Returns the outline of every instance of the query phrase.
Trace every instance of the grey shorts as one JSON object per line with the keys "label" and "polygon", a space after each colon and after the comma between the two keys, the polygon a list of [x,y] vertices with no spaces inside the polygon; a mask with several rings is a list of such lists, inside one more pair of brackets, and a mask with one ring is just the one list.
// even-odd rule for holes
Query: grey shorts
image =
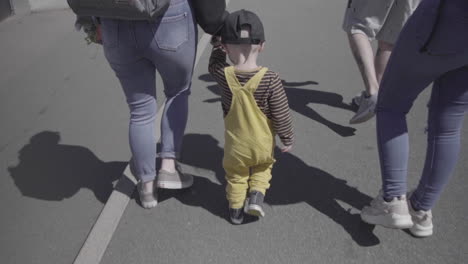
{"label": "grey shorts", "polygon": [[355,34],[359,33],[367,35],[371,40],[375,39],[383,41],[391,44],[395,43],[403,26],[422,0],[348,0],[348,4],[346,10],[343,25],[343,30],[350,34]]}

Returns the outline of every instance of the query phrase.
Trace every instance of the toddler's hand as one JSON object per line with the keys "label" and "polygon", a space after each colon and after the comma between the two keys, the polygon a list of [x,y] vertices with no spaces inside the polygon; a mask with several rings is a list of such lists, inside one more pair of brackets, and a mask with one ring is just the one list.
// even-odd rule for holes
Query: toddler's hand
{"label": "toddler's hand", "polygon": [[281,148],[281,152],[285,153],[291,151],[292,147],[292,145],[288,146],[285,146]]}

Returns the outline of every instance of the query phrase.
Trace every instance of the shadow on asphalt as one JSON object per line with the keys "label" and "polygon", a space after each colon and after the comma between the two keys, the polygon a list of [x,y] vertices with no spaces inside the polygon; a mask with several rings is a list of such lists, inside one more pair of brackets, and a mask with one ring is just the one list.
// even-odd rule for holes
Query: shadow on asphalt
{"label": "shadow on asphalt", "polygon": [[30,138],[30,142],[19,151],[19,164],[8,168],[10,175],[21,192],[25,196],[38,199],[52,201],[60,201],[73,196],[82,188],[89,188],[100,202],[105,203],[109,197],[113,189],[113,182],[119,179],[122,175],[128,162],[103,162],[93,154],[90,150],[85,147],[59,144],[61,135],[57,132],[45,131],[37,134]]}
{"label": "shadow on asphalt", "polygon": [[[82,188],[89,188],[100,202],[105,203],[112,192],[114,181],[120,178],[128,162],[104,162],[98,159],[89,149],[78,146],[59,144],[61,135],[57,132],[45,131],[34,135],[28,144],[19,151],[19,164],[8,169],[16,185],[24,196],[43,200],[58,201],[72,197]],[[297,157],[289,153],[281,153],[276,149],[277,162],[274,167],[272,185],[266,196],[265,202],[271,206],[292,204],[305,202],[344,228],[359,246],[371,246],[379,244],[379,240],[373,233],[373,226],[363,223],[357,213],[353,214],[339,205],[337,199],[359,210],[365,205],[370,203],[372,198],[347,185],[346,181],[339,179],[320,169],[309,166]],[[194,186],[188,190],[178,191],[160,190],[159,197],[160,202],[174,197],[184,204],[203,208],[214,215],[227,220],[227,202],[225,198],[225,187],[224,171],[222,167],[223,150],[218,141],[210,135],[192,134],[187,134],[184,139],[181,157],[181,162],[196,168],[213,171],[221,184],[213,182],[207,178],[195,175]],[[255,219],[246,219],[247,224]]]}
{"label": "shadow on asphalt", "polygon": [[347,137],[355,135],[356,129],[348,126],[344,126],[324,118],[322,115],[309,106],[309,104],[322,104],[350,111],[354,111],[356,109],[352,106],[343,102],[343,97],[339,94],[317,90],[297,88],[292,88],[295,86],[290,86],[288,82],[283,82],[289,103],[291,109],[309,118],[326,126],[337,134],[343,137]]}
{"label": "shadow on asphalt", "polygon": [[[373,246],[381,243],[373,233],[374,226],[369,225],[362,222],[358,213],[352,213],[339,205],[337,201],[341,201],[356,209],[360,210],[371,201],[371,197],[362,193],[357,189],[349,186],[345,180],[339,179],[322,170],[307,165],[299,158],[289,153],[282,153],[277,149],[275,154],[277,161],[273,170],[273,178],[270,189],[266,195],[265,202],[272,206],[293,204],[305,202],[345,229],[356,243],[361,246]],[[178,191],[160,190],[159,197],[160,203],[172,197],[187,205],[201,207],[215,215],[228,221],[227,204],[225,197],[225,186],[224,171],[222,167],[223,150],[218,141],[210,135],[188,134],[184,137],[183,147],[181,155],[181,162],[196,168],[213,171],[221,185],[203,177],[196,176],[193,187],[184,191]]]}
{"label": "shadow on asphalt", "polygon": [[347,210],[340,205],[337,201],[341,201],[355,209],[360,210],[371,202],[373,198],[361,192],[356,188],[349,186],[346,181],[338,178],[320,169],[308,165],[299,158],[289,153],[281,153],[277,148],[275,155],[277,161],[273,169],[273,176],[270,188],[264,201],[271,205],[284,205],[305,202],[344,228],[358,245],[363,246],[373,246],[380,243],[379,239],[373,234],[374,226],[365,223],[361,221],[359,213],[351,213],[351,208]]}
{"label": "shadow on asphalt", "polygon": [[[353,112],[357,110],[355,106],[343,102],[343,97],[339,94],[317,90],[297,88],[295,87],[314,85],[318,85],[318,83],[314,81],[296,82],[290,82],[282,80],[283,85],[288,98],[290,108],[294,111],[299,113],[309,118],[326,126],[337,134],[343,137],[347,137],[355,135],[356,129],[348,126],[344,126],[324,118],[319,113],[309,106],[309,104],[323,104],[334,107]],[[200,80],[210,83],[211,82],[215,83],[215,81],[210,74],[204,74],[199,76]],[[221,96],[220,90],[217,84],[207,86],[211,92],[219,96]],[[222,98],[214,98],[210,99],[204,101],[210,103],[220,102]]]}

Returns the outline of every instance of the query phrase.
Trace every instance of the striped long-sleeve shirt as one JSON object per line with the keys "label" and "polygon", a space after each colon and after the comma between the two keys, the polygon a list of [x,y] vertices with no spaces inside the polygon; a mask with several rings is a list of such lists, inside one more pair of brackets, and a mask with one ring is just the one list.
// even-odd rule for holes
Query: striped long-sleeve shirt
{"label": "striped long-sleeve shirt", "polygon": [[[289,146],[293,144],[294,136],[288,102],[281,80],[278,74],[272,71],[268,70],[262,79],[254,94],[254,97],[259,108],[265,114],[267,118],[271,120],[275,131],[284,145]],[[230,65],[226,63],[226,54],[220,47],[214,47],[209,62],[209,71],[221,88],[221,97],[224,116],[229,112],[232,100],[232,93],[229,87],[225,76],[224,69]],[[236,70],[236,76],[242,86],[247,82],[261,69],[257,69],[253,71],[240,71]]]}

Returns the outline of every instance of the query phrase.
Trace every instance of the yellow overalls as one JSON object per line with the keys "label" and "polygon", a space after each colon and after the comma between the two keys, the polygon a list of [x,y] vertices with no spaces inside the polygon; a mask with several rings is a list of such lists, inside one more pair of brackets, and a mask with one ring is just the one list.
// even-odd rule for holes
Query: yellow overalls
{"label": "yellow overalls", "polygon": [[243,86],[239,83],[233,66],[225,68],[225,73],[226,79],[232,93],[232,100],[230,110],[224,119],[225,123],[225,140],[223,166],[225,170],[226,174],[227,185],[226,190],[230,208],[238,209],[243,207],[247,191],[258,191],[264,194],[270,185],[271,175],[274,159],[275,134],[271,122],[258,107],[254,97],[254,93],[263,77],[268,69],[264,67]]}

